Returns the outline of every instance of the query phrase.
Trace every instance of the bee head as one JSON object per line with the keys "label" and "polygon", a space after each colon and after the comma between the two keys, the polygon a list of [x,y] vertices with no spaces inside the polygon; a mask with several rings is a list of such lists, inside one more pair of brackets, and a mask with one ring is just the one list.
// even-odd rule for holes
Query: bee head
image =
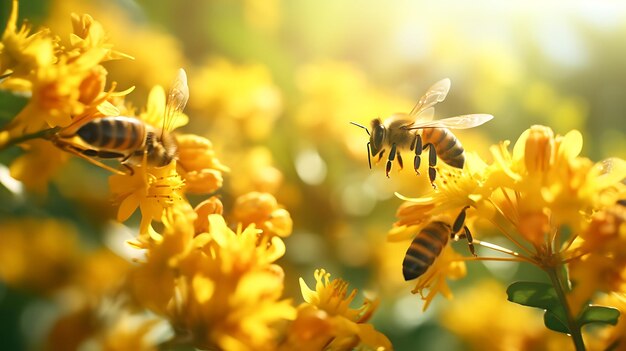
{"label": "bee head", "polygon": [[371,123],[372,131],[370,138],[370,145],[372,157],[376,155],[380,152],[382,148],[386,130],[380,119],[376,118],[378,119],[373,119]]}

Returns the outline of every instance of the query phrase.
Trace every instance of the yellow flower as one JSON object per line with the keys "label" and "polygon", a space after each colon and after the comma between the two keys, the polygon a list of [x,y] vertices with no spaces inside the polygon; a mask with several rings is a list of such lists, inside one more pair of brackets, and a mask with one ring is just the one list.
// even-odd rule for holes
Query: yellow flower
{"label": "yellow flower", "polygon": [[214,214],[223,215],[223,205],[220,199],[215,196],[213,196],[208,199],[203,201],[197,205],[194,209],[196,213],[197,217],[194,223],[194,230],[196,234],[205,233],[210,231],[209,226],[209,215]]}
{"label": "yellow flower", "polygon": [[190,193],[201,194],[210,194],[221,188],[223,181],[222,173],[229,171],[229,168],[221,164],[215,155],[212,144],[208,139],[192,134],[186,134],[176,136],[178,144],[178,169],[186,184],[186,191]]}
{"label": "yellow flower", "polygon": [[[71,42],[79,47],[68,51],[64,48],[60,48],[52,59],[46,59],[46,64],[31,64],[24,73],[17,72],[1,83],[4,88],[23,93],[27,92],[33,96],[28,104],[6,128],[16,136],[36,132],[42,129],[52,127],[67,127],[72,121],[73,117],[98,108],[114,92],[104,92],[107,71],[99,64],[105,60],[124,56],[111,50],[111,45],[103,38],[101,25],[86,15],[82,17],[74,16],[76,34]],[[28,57],[30,49],[42,50],[44,56],[49,56],[46,52],[47,46],[39,43],[38,36],[26,37],[28,31],[24,27],[19,34],[10,32],[15,30],[16,1],[13,14],[4,36],[8,43],[2,53],[15,58],[15,52],[24,51]],[[22,57],[17,59],[28,60]]]}
{"label": "yellow flower", "polygon": [[186,212],[173,211],[165,223],[165,231],[161,238],[155,237],[144,245],[148,250],[147,261],[139,267],[131,279],[137,300],[143,305],[168,318],[181,337],[187,336],[196,347],[207,349],[216,348],[228,350],[273,350],[278,341],[278,322],[295,318],[295,309],[288,300],[280,300],[283,288],[284,272],[274,262],[284,254],[286,248],[279,238],[258,242],[258,231],[252,225],[242,231],[232,232],[219,214],[208,215],[209,232],[195,235],[193,226],[195,214]]}
{"label": "yellow flower", "polygon": [[[594,164],[588,159],[578,156],[582,147],[582,137],[578,131],[572,131],[563,136],[555,136],[550,128],[539,126],[533,126],[522,134],[516,143],[511,154],[503,143],[499,148],[492,148],[496,162],[492,165],[487,182],[494,190],[490,200],[496,210],[507,223],[500,224],[505,233],[513,227],[521,237],[516,239],[514,234],[504,234],[523,250],[539,265],[549,264],[570,258],[573,254],[567,251],[591,214],[618,200],[625,187],[621,182],[626,178],[626,163],[618,159],[612,159]],[[568,244],[560,249],[551,247],[554,241],[559,242],[563,229],[567,225],[573,232]],[[534,248],[529,249],[525,242]]]}
{"label": "yellow flower", "polygon": [[54,53],[58,39],[53,38],[48,29],[44,29],[29,36],[30,29],[24,23],[19,29],[17,28],[18,6],[18,0],[12,0],[12,9],[7,24],[0,43],[0,76],[10,71],[13,77],[8,79],[0,85],[9,84],[11,79],[18,77],[24,77],[37,68],[51,65],[57,60]]}
{"label": "yellow flower", "polygon": [[147,234],[150,223],[154,220],[160,221],[166,210],[186,203],[184,197],[184,182],[176,171],[176,161],[162,167],[136,166],[132,175],[114,175],[109,178],[109,184],[111,191],[120,205],[117,217],[118,221],[122,222],[128,219],[139,206],[142,216],[140,227],[140,234]]}
{"label": "yellow flower", "polygon": [[366,299],[363,305],[357,309],[349,308],[357,292],[354,288],[348,295],[348,283],[340,279],[330,280],[330,274],[323,269],[315,270],[316,285],[314,290],[310,289],[301,277],[300,286],[305,303],[298,308],[298,316],[290,328],[284,350],[290,347],[301,346],[306,350],[312,350],[320,346],[329,350],[391,350],[392,346],[388,339],[382,334],[374,329],[372,325],[366,323],[370,318],[377,306],[377,302]]}
{"label": "yellow flower", "polygon": [[109,39],[105,32],[104,27],[99,22],[94,20],[90,15],[86,14],[80,15],[74,13],[71,15],[73,30],[74,33],[70,34],[70,42],[72,49],[68,51],[68,56],[72,57],[79,56],[95,48],[105,49],[107,51],[102,60],[104,61],[123,58],[133,59],[132,57],[118,51],[112,50],[113,44],[109,43]]}
{"label": "yellow flower", "polygon": [[[572,131],[563,136],[556,136],[549,127],[533,126],[520,136],[511,153],[507,141],[491,148],[495,163],[488,165],[469,152],[465,170],[440,170],[436,189],[420,198],[403,198],[408,201],[398,209],[398,221],[388,236],[389,240],[411,239],[417,229],[441,215],[454,216],[460,206],[469,206],[466,222],[486,218],[519,252],[475,239],[476,244],[510,255],[508,258],[483,256],[475,259],[489,260],[526,261],[548,272],[554,272],[567,263],[571,269],[572,279],[578,283],[568,297],[569,309],[574,315],[598,291],[619,291],[625,287],[625,262],[619,253],[621,226],[623,220],[622,205],[616,205],[608,212],[607,207],[626,195],[626,162],[615,158],[594,164],[589,159],[579,156],[582,146],[582,135],[577,131]],[[428,305],[436,293],[451,296],[445,277],[459,278],[465,275],[464,259],[447,246],[426,273],[418,278],[417,286],[412,292],[420,292]],[[427,287],[430,292],[425,296],[421,291]],[[589,225],[589,219],[596,214]]]}
{"label": "yellow flower", "polygon": [[[48,127],[67,126],[71,123],[73,115],[81,114],[87,109],[87,105],[81,101],[87,96],[93,99],[94,93],[90,84],[82,84],[86,80],[92,80],[93,70],[101,59],[100,53],[94,51],[88,56],[83,56],[73,63],[68,63],[64,58],[55,64],[39,68],[27,77],[32,93],[32,98],[26,106],[6,128],[18,135],[33,133]],[[81,87],[86,88],[85,95],[81,94]],[[99,71],[100,75],[104,71]]]}
{"label": "yellow flower", "polygon": [[134,269],[129,275],[130,288],[132,293],[140,305],[164,316],[170,315],[170,310],[175,302],[175,288],[180,282],[179,261],[191,250],[194,233],[192,224],[195,219],[195,213],[188,206],[181,206],[168,212],[164,218],[165,224],[165,229],[162,235],[152,231],[149,236],[140,236],[137,241],[129,242],[132,246],[142,249],[146,249],[146,261]]}
{"label": "yellow flower", "polygon": [[[488,172],[488,165],[475,153],[467,152],[465,165],[463,170],[456,169],[443,164],[437,168],[438,175],[435,181],[436,188],[417,198],[411,198],[396,194],[400,198],[406,201],[399,208],[396,214],[398,221],[393,225],[397,227],[419,225],[430,222],[432,218],[441,215],[447,215],[454,219],[462,209],[468,206],[477,210],[482,215],[489,215],[488,205],[486,201],[491,193],[491,189],[485,185]],[[468,219],[475,217],[477,211],[468,211]]]}
{"label": "yellow flower", "polygon": [[572,255],[581,259],[572,260],[569,266],[572,281],[577,282],[572,292],[572,299],[576,305],[580,305],[590,300],[595,292],[599,291],[607,293],[612,292],[626,292],[626,206],[617,204],[595,214],[585,230],[580,233],[579,240],[572,245]]}
{"label": "yellow flower", "polygon": [[[79,47],[83,49],[96,45],[101,42],[115,43],[115,50],[111,50],[110,43],[107,49],[109,53],[105,58],[123,51],[123,56],[132,56],[135,60],[123,65],[108,65],[107,68],[122,86],[136,86],[139,96],[145,96],[154,85],[163,83],[175,76],[177,70],[185,65],[180,43],[177,38],[148,21],[138,21],[128,9],[117,3],[107,2],[88,2],[77,0],[65,0],[58,2],[50,2],[49,7],[47,22],[51,28],[63,29],[67,27],[66,18],[69,13],[85,13],[92,14],[98,22],[85,21],[84,16],[73,16],[73,24],[81,30],[74,30],[74,34],[70,34],[70,43],[74,43],[70,48]],[[99,22],[106,31],[100,31],[100,26],[95,24]],[[158,59],[153,55],[158,52]]]}
{"label": "yellow flower", "polygon": [[[496,169],[492,174],[506,173],[510,175],[512,181],[499,185],[510,189],[518,195],[518,201],[507,201],[511,210],[518,213],[504,213],[513,224],[521,223],[528,216],[535,217],[539,215],[548,216],[553,228],[567,225],[578,230],[582,218],[589,215],[599,208],[615,202],[618,188],[624,188],[620,181],[626,177],[626,167],[623,160],[613,159],[594,164],[590,160],[578,156],[582,147],[582,137],[578,131],[572,131],[563,136],[554,136],[550,128],[540,126],[533,126],[521,135],[514,147],[512,156],[505,148],[493,149],[495,158],[500,161],[494,165]],[[510,212],[503,207],[503,211]]]}
{"label": "yellow flower", "polygon": [[270,242],[264,241],[258,243],[257,236],[258,232],[252,225],[240,232],[234,232],[229,229],[220,215],[209,215],[210,232],[194,237],[193,249],[181,263],[181,272],[187,285],[183,292],[183,298],[177,305],[174,325],[179,325],[192,332],[195,343],[206,348],[213,345],[230,350],[242,350],[251,349],[260,350],[273,349],[272,345],[276,343],[278,335],[275,327],[279,321],[295,318],[295,310],[288,300],[279,300],[282,294],[284,274],[281,268],[273,263],[284,254],[284,245],[280,239],[274,237]]}
{"label": "yellow flower", "polygon": [[233,220],[245,227],[253,223],[267,236],[275,236],[286,237],[291,234],[293,223],[289,213],[284,209],[280,207],[273,195],[267,193],[251,192],[237,198],[233,210]]}

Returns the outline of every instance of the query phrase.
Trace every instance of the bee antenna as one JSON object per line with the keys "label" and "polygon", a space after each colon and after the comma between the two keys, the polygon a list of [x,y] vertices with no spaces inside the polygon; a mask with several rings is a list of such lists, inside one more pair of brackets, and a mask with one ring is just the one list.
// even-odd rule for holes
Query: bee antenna
{"label": "bee antenna", "polygon": [[369,136],[370,134],[370,133],[368,129],[368,128],[363,125],[359,124],[355,122],[350,122],[350,124],[352,124],[358,127],[362,128],[366,131]]}

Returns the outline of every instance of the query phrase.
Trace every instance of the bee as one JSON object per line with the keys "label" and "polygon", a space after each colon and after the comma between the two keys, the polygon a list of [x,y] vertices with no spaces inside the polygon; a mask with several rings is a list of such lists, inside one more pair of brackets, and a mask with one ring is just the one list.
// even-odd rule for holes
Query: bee
{"label": "bee", "polygon": [[[153,126],[137,118],[122,116],[111,116],[95,118],[85,122],[79,121],[63,129],[51,137],[51,141],[59,148],[83,158],[96,165],[118,174],[134,174],[133,167],[145,164],[156,167],[168,165],[177,157],[177,143],[175,137],[169,133],[174,120],[183,110],[189,98],[186,72],[181,68],[170,87],[166,99],[165,113],[162,127]],[[129,173],[110,167],[99,160],[115,159],[119,161],[121,165],[127,168]]]}
{"label": "bee", "polygon": [[354,122],[350,123],[364,129],[370,137],[367,147],[368,157],[368,164],[371,170],[371,158],[378,156],[378,162],[383,158],[387,147],[389,151],[386,167],[386,176],[389,177],[393,162],[396,158],[401,170],[403,166],[403,161],[400,151],[408,150],[414,152],[414,160],[413,165],[415,172],[419,175],[419,169],[422,151],[428,149],[429,178],[432,185],[437,175],[435,169],[438,155],[443,162],[453,167],[463,168],[465,160],[464,149],[459,141],[450,129],[463,129],[472,128],[483,124],[492,119],[493,115],[483,114],[474,114],[452,117],[433,121],[434,105],[445,100],[452,81],[446,78],[433,84],[409,113],[397,113],[390,116],[383,121],[379,118],[373,119],[371,123],[371,131],[365,126]]}
{"label": "bee", "polygon": [[411,243],[407,251],[403,261],[403,276],[406,281],[416,279],[425,273],[442,251],[447,244],[449,239],[453,239],[457,240],[463,238],[467,239],[469,249],[472,255],[476,256],[471,233],[465,224],[466,212],[469,206],[464,207],[456,218],[452,226],[447,223],[440,221],[433,221],[424,226]]}

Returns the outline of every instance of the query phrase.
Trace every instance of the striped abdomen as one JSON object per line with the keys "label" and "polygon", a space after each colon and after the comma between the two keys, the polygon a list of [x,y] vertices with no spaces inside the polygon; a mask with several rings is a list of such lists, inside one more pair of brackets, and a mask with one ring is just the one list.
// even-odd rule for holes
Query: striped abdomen
{"label": "striped abdomen", "polygon": [[460,142],[450,130],[445,128],[424,128],[422,131],[422,140],[424,145],[431,143],[434,145],[438,157],[444,162],[452,167],[463,168],[465,158],[464,157],[464,150]]}
{"label": "striped abdomen", "polygon": [[92,120],[83,125],[76,133],[84,142],[98,150],[102,150],[120,153],[126,155],[137,149],[141,148],[145,140],[146,131],[143,122],[135,118],[119,116],[113,117],[105,117]]}
{"label": "striped abdomen", "polygon": [[403,263],[403,275],[405,280],[410,280],[415,279],[424,274],[441,252],[447,243],[451,233],[451,229],[449,225],[443,222],[438,221],[434,221],[425,226],[417,235],[413,240],[406,253]]}

